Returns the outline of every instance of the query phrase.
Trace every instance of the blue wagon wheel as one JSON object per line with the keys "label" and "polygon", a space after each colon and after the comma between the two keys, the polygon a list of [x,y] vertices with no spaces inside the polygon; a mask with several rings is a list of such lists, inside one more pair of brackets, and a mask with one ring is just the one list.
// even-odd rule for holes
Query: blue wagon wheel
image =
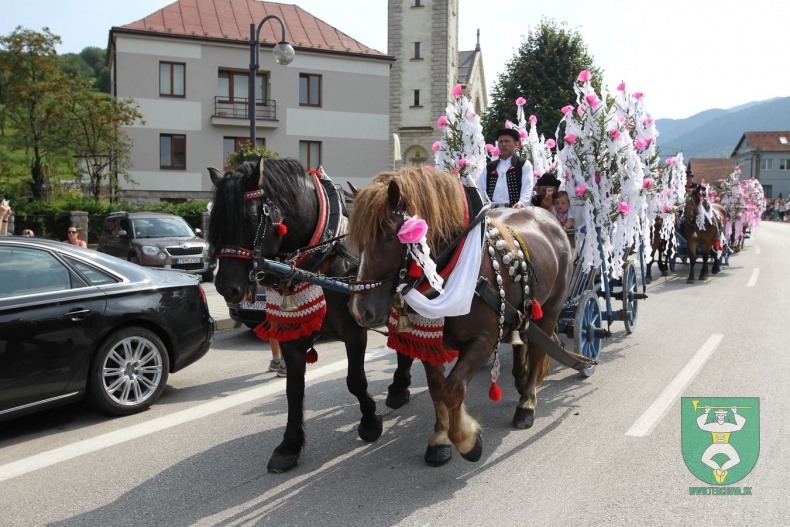
{"label": "blue wagon wheel", "polygon": [[637,283],[635,267],[631,261],[626,263],[623,275],[623,280],[622,299],[624,315],[623,319],[625,327],[626,333],[633,333],[636,324],[638,311]]}
{"label": "blue wagon wheel", "polygon": [[[577,353],[590,358],[597,359],[600,353],[601,341],[601,337],[596,335],[596,330],[602,327],[603,320],[599,301],[595,291],[586,291],[582,296],[578,303],[575,318],[574,334]],[[595,370],[595,365],[579,372],[586,377],[591,376]]]}

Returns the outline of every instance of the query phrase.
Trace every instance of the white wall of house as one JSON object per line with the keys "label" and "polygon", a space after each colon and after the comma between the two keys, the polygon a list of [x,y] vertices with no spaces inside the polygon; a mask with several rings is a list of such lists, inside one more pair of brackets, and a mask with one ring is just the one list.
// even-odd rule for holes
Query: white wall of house
{"label": "white wall of house", "polygon": [[[116,82],[116,95],[121,98],[133,98],[139,103],[144,122],[125,129],[133,142],[132,167],[128,172],[135,184],[121,183],[126,197],[141,200],[154,200],[160,198],[208,198],[212,189],[207,166],[221,168],[224,162],[223,137],[249,137],[249,119],[215,116],[215,98],[218,94],[219,70],[231,70],[246,74],[249,70],[249,48],[248,44],[178,39],[118,32],[113,34],[114,48],[111,59],[111,72]],[[294,61],[288,66],[276,65],[268,47],[260,50],[260,72],[268,74],[266,99],[276,99],[276,120],[257,120],[256,137],[265,139],[267,147],[285,157],[299,158],[299,141],[316,141],[321,143],[321,161],[328,174],[338,183],[349,181],[359,187],[365,186],[372,176],[387,168],[390,162],[389,137],[389,59],[326,53],[297,49]],[[160,169],[160,134],[184,134],[186,138],[186,169]],[[184,63],[186,77],[184,98],[159,96],[159,62]],[[302,72],[321,76],[321,107],[299,106],[299,76]]]}

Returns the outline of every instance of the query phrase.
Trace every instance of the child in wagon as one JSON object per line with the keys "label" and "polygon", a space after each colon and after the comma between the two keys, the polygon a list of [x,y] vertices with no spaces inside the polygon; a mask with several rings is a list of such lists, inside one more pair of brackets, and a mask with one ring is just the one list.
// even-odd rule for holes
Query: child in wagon
{"label": "child in wagon", "polygon": [[552,212],[566,231],[574,227],[575,218],[570,208],[569,194],[565,191],[558,191],[552,196],[553,206]]}

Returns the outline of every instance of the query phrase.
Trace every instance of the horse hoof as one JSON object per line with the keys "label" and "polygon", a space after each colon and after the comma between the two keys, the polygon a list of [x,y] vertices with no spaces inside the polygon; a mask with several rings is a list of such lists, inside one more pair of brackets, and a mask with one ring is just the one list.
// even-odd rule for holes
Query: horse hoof
{"label": "horse hoof", "polygon": [[430,466],[435,467],[441,466],[449,462],[452,456],[452,447],[449,445],[436,445],[432,446],[428,445],[424,458],[426,463]]}
{"label": "horse hoof", "polygon": [[646,277],[646,283],[650,284],[653,281],[652,277],[648,277],[650,276]]}
{"label": "horse hoof", "polygon": [[409,401],[410,397],[410,391],[407,389],[401,392],[395,393],[389,391],[385,402],[386,406],[392,409],[397,409],[405,405]]}
{"label": "horse hoof", "polygon": [[534,424],[534,417],[535,413],[534,409],[530,408],[517,408],[512,423],[515,428],[520,429],[526,429],[531,428]]}
{"label": "horse hoof", "polygon": [[691,278],[689,278],[686,283],[688,284],[692,284],[695,283],[695,279]]}
{"label": "horse hoof", "polygon": [[372,426],[366,423],[364,419],[363,420],[358,427],[358,434],[361,439],[367,442],[373,442],[379,439],[383,431],[383,420],[381,416],[377,414],[369,421],[372,421]]}
{"label": "horse hoof", "polygon": [[483,447],[481,434],[477,432],[476,437],[475,444],[471,450],[465,454],[461,452],[461,456],[466,460],[470,462],[475,462],[479,461],[482,455]]}
{"label": "horse hoof", "polygon": [[275,473],[283,473],[288,471],[297,466],[298,455],[288,454],[290,455],[283,455],[273,454],[267,465],[268,472]]}

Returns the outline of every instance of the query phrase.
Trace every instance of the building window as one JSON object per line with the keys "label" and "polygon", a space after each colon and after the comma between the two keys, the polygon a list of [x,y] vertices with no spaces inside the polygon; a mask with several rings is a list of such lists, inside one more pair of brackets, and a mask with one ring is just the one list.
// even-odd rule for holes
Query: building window
{"label": "building window", "polygon": [[[247,104],[249,97],[249,74],[245,72],[220,71],[218,77],[218,83],[217,94],[222,102],[237,103]],[[267,97],[268,77],[264,74],[258,74],[256,78],[255,94],[256,104],[260,105],[265,103]]]}
{"label": "building window", "polygon": [[762,158],[760,162],[760,169],[763,170],[773,170],[773,159],[769,158],[769,159]]}
{"label": "building window", "polygon": [[185,64],[178,63],[160,62],[160,77],[159,82],[160,86],[159,90],[160,96],[185,97]]}
{"label": "building window", "polygon": [[790,170],[790,158],[784,158],[779,160],[779,169],[782,170]]}
{"label": "building window", "polygon": [[300,141],[299,145],[300,159],[303,166],[307,169],[317,169],[321,164],[321,142],[311,141]]}
{"label": "building window", "polygon": [[160,168],[165,169],[186,169],[186,135],[164,134],[160,134]]}
{"label": "building window", "polygon": [[773,199],[772,192],[772,185],[762,185],[765,198],[769,199]]}
{"label": "building window", "polygon": [[413,59],[421,59],[421,43],[419,42],[415,42],[414,45],[414,52]]}
{"label": "building window", "polygon": [[[230,153],[240,151],[242,145],[249,141],[249,137],[223,137],[223,153],[222,153],[224,162],[227,166],[227,160]],[[265,138],[256,138],[256,146],[261,147],[265,147]]]}
{"label": "building window", "polygon": [[321,76],[312,74],[300,74],[299,79],[299,102],[300,106],[321,106]]}
{"label": "building window", "polygon": [[422,7],[422,1],[420,0],[414,0],[414,7]]}
{"label": "building window", "polygon": [[414,97],[413,106],[415,107],[419,107],[421,106],[420,99],[420,90],[414,90]]}

